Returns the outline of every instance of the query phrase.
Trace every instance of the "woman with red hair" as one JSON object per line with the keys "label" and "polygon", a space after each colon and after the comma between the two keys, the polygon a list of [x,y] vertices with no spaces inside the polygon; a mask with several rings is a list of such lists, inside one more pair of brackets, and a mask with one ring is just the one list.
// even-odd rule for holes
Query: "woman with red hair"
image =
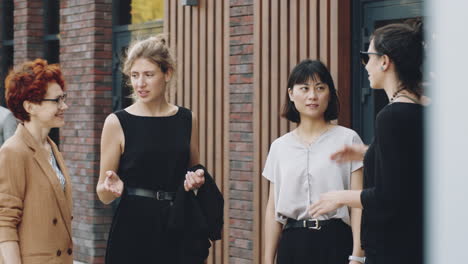
{"label": "woman with red hair", "polygon": [[10,71],[5,81],[7,106],[20,122],[14,135],[5,142],[0,149],[0,247],[3,263],[73,263],[72,250],[71,221],[72,217],[71,182],[68,172],[61,154],[54,143],[48,136],[51,128],[64,126],[64,112],[68,107],[65,102],[66,97],[64,81],[60,68],[56,65],[48,65],[46,61],[41,59],[37,59],[22,64]]}

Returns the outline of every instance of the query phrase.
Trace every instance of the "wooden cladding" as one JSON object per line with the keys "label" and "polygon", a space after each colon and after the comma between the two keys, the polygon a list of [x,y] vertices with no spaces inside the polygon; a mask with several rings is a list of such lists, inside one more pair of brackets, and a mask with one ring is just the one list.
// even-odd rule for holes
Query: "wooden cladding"
{"label": "wooden cladding", "polygon": [[320,60],[326,64],[331,72],[338,90],[341,103],[341,112],[339,118],[339,124],[350,126],[350,61],[351,39],[350,14],[351,10],[350,1],[346,0],[254,0],[254,7],[254,135],[254,214],[254,258],[253,263],[262,263],[263,259],[264,237],[264,218],[269,188],[269,183],[261,175],[270,144],[275,139],[293,129],[296,125],[279,116],[285,99],[287,88],[287,80],[290,70],[300,61],[307,58]]}
{"label": "wooden cladding", "polygon": [[[177,61],[176,84],[172,89],[169,97],[171,102],[191,109],[198,119],[200,155],[200,162],[205,165],[215,178],[217,185],[224,194],[225,201],[228,202],[227,194],[228,164],[228,120],[229,114],[228,71],[228,57],[229,31],[228,24],[229,6],[227,1],[211,0],[199,1],[198,6],[182,6],[179,0],[165,0],[164,32],[168,35],[170,46],[174,53]],[[219,264],[227,263],[228,231],[225,227],[222,241],[217,241],[210,250],[210,256],[207,262]],[[225,223],[229,222],[225,211]]]}

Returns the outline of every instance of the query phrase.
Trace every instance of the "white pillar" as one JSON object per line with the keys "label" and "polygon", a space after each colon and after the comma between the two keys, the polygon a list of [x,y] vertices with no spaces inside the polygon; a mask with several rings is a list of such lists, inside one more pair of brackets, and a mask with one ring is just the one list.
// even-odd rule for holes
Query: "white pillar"
{"label": "white pillar", "polygon": [[427,158],[425,207],[426,235],[426,263],[431,264],[451,263],[455,264],[468,263],[468,93],[468,0],[428,0],[425,24],[427,29],[426,38],[429,44],[429,49],[426,54],[428,61],[427,77],[433,71],[433,77],[426,78],[431,81],[429,95],[432,99],[432,104],[428,111],[426,133]]}

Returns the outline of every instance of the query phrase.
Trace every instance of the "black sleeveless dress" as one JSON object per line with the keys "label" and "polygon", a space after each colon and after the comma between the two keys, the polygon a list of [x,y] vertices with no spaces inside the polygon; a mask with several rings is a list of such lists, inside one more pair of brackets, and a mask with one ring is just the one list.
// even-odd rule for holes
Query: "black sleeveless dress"
{"label": "black sleeveless dress", "polygon": [[192,123],[192,116],[191,111],[180,106],[176,115],[165,117],[150,117],[136,116],[122,110],[115,113],[119,120],[125,136],[125,148],[120,160],[118,174],[124,183],[124,192],[122,196],[113,219],[108,241],[106,255],[106,263],[110,264],[127,263],[180,263],[180,237],[173,235],[167,228],[169,211],[172,205],[171,201],[160,201],[150,198],[138,196],[128,195],[125,188],[130,187],[174,192],[183,184],[190,157],[190,143]]}

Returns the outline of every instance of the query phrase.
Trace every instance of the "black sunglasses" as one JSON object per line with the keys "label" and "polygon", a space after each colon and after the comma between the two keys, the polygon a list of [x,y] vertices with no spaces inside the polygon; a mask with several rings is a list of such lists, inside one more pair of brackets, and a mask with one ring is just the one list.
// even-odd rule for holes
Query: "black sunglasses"
{"label": "black sunglasses", "polygon": [[369,60],[369,54],[373,54],[375,55],[382,56],[385,54],[377,52],[372,52],[360,51],[360,55],[361,63],[365,66],[366,66]]}

